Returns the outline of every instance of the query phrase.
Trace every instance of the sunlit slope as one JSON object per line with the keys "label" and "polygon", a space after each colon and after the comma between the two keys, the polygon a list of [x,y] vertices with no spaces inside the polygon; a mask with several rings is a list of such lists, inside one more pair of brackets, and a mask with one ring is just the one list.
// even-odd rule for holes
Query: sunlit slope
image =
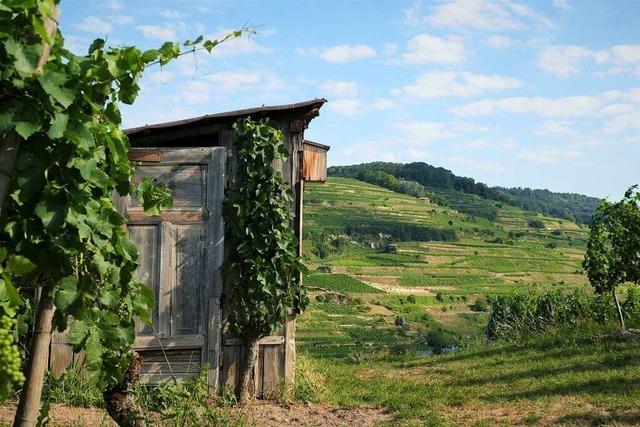
{"label": "sunlit slope", "polygon": [[[326,184],[310,184],[305,187],[305,255],[314,265],[324,264],[331,265],[333,273],[340,272],[390,291],[410,288],[419,293],[435,293],[440,292],[460,295],[502,293],[510,290],[518,283],[544,286],[563,283],[576,285],[586,283],[581,264],[587,234],[585,229],[570,221],[524,211],[518,208],[480,199],[469,202],[490,203],[497,213],[495,221],[458,212],[450,207],[445,207],[348,178],[330,178]],[[396,253],[381,253],[358,234],[363,229],[374,237],[377,229],[382,235],[397,228],[408,231],[395,238]],[[403,235],[423,237],[420,229],[434,230],[434,239],[402,239]],[[331,250],[321,256],[315,250],[319,242],[329,242]],[[440,239],[440,233],[455,233],[455,238]],[[460,193],[461,198],[473,197]]]}

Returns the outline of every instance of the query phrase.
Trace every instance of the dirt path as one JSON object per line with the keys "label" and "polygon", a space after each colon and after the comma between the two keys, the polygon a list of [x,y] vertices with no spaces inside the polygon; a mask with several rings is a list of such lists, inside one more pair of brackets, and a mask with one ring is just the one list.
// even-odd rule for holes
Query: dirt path
{"label": "dirt path", "polygon": [[[419,295],[434,296],[439,291],[455,290],[455,288],[450,286],[440,286],[418,287],[401,286],[394,283],[394,281],[388,279],[399,279],[399,277],[389,276],[380,276],[379,278],[374,276],[366,276],[354,275],[353,277],[372,287],[380,290],[386,293],[405,295]],[[377,281],[371,281],[373,277]]]}
{"label": "dirt path", "polygon": [[[255,426],[327,426],[331,427],[346,426],[372,426],[391,421],[391,417],[384,409],[366,407],[350,408],[337,408],[329,405],[315,404],[296,404],[284,405],[259,401],[248,407],[228,409],[233,419],[237,417],[245,421],[246,425]],[[58,426],[117,426],[104,410],[96,408],[80,408],[57,404],[52,404],[50,412],[51,421],[49,425]],[[15,409],[15,404],[0,405],[0,425],[11,425]]]}

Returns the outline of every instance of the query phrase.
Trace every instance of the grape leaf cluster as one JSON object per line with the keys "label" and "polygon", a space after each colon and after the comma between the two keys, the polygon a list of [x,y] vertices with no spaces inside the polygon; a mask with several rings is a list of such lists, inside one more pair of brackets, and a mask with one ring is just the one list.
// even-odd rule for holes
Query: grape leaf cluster
{"label": "grape leaf cluster", "polygon": [[[52,18],[58,0],[3,0],[0,9],[0,142],[19,135],[22,140],[11,187],[0,218],[0,245],[10,256],[4,272],[0,302],[12,299],[17,313],[34,305],[35,287],[47,287],[55,302],[54,326],[61,331],[69,327],[69,341],[76,351],[83,350],[94,381],[103,387],[120,381],[134,337],[134,317],[149,322],[154,296],[133,274],[138,264],[138,250],[123,228],[125,220],[115,207],[111,197],[114,192],[139,198],[148,214],[158,214],[160,209],[172,205],[170,191],[145,178],[136,188],[133,184],[134,166],[128,159],[129,140],[122,131],[119,105],[134,103],[140,88],[138,83],[148,66],[166,64],[185,53],[211,49],[223,41],[242,35],[244,30],[234,32],[219,40],[205,40],[201,37],[183,43],[167,42],[158,48],[144,51],[132,46],[107,47],[102,39],[94,40],[85,55],[77,55],[66,49],[60,30],[51,38],[45,31],[45,21]],[[52,46],[48,60],[41,69],[37,65],[45,42]],[[0,376],[0,388],[6,389],[7,380]],[[20,265],[29,265],[29,272],[20,272]],[[7,330],[16,329],[12,321]]]}

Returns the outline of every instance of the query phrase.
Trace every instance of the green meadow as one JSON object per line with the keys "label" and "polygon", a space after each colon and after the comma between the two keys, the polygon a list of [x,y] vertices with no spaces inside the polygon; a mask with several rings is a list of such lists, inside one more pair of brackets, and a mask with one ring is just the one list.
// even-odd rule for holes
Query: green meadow
{"label": "green meadow", "polygon": [[[637,338],[617,337],[611,330],[570,330],[558,335],[535,336],[523,343],[487,343],[485,336],[489,300],[498,295],[546,289],[590,288],[581,265],[589,229],[567,220],[533,213],[470,195],[450,194],[450,206],[442,206],[348,178],[329,178],[328,183],[306,185],[304,253],[309,269],[304,281],[310,290],[310,305],[299,319],[296,339],[301,359],[325,379],[325,401],[346,406],[379,406],[389,409],[397,423],[413,425],[461,424],[465,425],[526,424],[625,424],[640,420],[638,411],[640,374]],[[461,212],[455,206],[474,204],[476,211],[491,209],[497,214],[494,220]]]}

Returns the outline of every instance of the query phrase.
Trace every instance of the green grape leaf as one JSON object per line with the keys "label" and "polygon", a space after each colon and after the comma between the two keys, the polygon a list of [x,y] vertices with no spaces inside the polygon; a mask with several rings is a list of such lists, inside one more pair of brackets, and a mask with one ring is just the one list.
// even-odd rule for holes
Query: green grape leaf
{"label": "green grape leaf", "polygon": [[21,255],[10,255],[8,260],[7,267],[8,272],[15,276],[21,276],[32,271],[36,268],[35,264],[27,258]]}
{"label": "green grape leaf", "polygon": [[57,308],[64,311],[76,300],[78,296],[77,287],[78,282],[76,277],[71,275],[62,279],[57,289],[54,301]]}
{"label": "green grape leaf", "polygon": [[68,123],[69,117],[68,115],[60,112],[57,112],[51,122],[50,128],[47,134],[51,139],[57,139],[62,138],[66,129]]}
{"label": "green grape leaf", "polygon": [[87,335],[89,331],[89,327],[88,327],[87,323],[81,320],[75,320],[72,324],[68,332],[68,342],[75,346],[79,346],[83,341]]}
{"label": "green grape leaf", "polygon": [[46,93],[48,94],[64,107],[67,108],[72,104],[75,98],[75,90],[71,88],[65,87],[65,85],[68,81],[68,77],[64,74],[53,70],[47,70],[39,79],[40,84]]}

